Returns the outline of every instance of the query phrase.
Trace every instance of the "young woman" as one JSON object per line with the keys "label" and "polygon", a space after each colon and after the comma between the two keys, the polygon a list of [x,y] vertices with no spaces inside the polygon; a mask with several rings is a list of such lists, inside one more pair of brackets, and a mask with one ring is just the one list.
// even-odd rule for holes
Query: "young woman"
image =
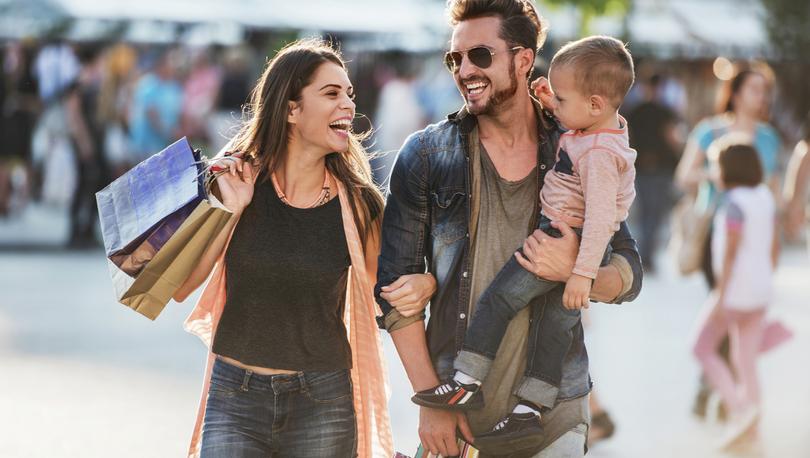
{"label": "young woman", "polygon": [[349,129],[355,113],[354,92],[339,53],[319,40],[299,41],[282,49],[269,63],[253,93],[249,108],[250,118],[227,149],[235,153],[219,160],[228,170],[217,178],[218,196],[234,216],[225,231],[211,245],[200,264],[174,297],[182,301],[215,270],[185,328],[199,335],[211,350],[200,410],[189,456],[218,457],[310,456],[339,457],[392,455],[392,442],[385,395],[386,385],[373,296],[383,200],[372,182],[368,160],[357,136]]}
{"label": "young woman", "polygon": [[[723,137],[712,146],[710,153],[716,152],[716,161],[719,171],[719,185],[725,192],[723,203],[715,217],[711,242],[714,254],[713,268],[717,282],[701,320],[694,351],[708,380],[721,397],[730,415],[728,442],[732,441],[753,427],[759,415],[760,391],[756,368],[756,362],[761,348],[765,312],[772,295],[772,277],[778,251],[778,235],[775,229],[776,208],[773,196],[768,187],[762,184],[763,173],[757,151],[748,143],[733,137]],[[726,335],[730,338],[731,358],[736,378],[717,350]]]}

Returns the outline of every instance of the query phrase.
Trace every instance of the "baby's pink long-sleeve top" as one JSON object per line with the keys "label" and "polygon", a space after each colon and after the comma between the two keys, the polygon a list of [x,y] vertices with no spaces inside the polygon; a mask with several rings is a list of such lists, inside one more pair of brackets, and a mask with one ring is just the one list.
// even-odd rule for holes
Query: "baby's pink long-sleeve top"
{"label": "baby's pink long-sleeve top", "polygon": [[582,228],[580,248],[573,273],[590,278],[595,278],[606,248],[614,232],[619,229],[619,224],[626,219],[635,196],[635,165],[636,151],[630,148],[626,121],[621,119],[623,128],[619,129],[603,129],[589,132],[571,131],[564,133],[560,138],[555,167],[547,173],[540,195],[542,213],[552,221],[562,221],[573,227]]}

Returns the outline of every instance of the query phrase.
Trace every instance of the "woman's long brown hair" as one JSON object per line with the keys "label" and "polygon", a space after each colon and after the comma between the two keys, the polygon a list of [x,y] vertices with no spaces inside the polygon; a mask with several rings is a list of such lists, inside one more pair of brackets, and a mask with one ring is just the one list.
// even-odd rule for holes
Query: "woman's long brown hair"
{"label": "woman's long brown hair", "polygon": [[[265,180],[279,167],[286,153],[290,134],[290,127],[287,121],[288,101],[300,101],[303,88],[309,84],[318,68],[325,63],[332,63],[347,69],[339,51],[319,38],[294,41],[281,49],[274,58],[270,60],[251,95],[250,101],[245,108],[247,120],[233,140],[230,150],[241,152],[260,164],[259,170],[266,171]],[[383,197],[373,181],[368,157],[362,142],[367,135],[350,132],[349,145],[346,151],[332,153],[326,156],[326,167],[333,176],[343,184],[352,207],[352,213],[364,246],[368,238],[377,234],[382,217]]]}

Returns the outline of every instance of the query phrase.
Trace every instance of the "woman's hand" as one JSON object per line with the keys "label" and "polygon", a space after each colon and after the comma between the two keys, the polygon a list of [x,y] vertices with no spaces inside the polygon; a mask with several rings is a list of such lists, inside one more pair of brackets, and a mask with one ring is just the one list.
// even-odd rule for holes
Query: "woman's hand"
{"label": "woman's hand", "polygon": [[389,285],[382,287],[381,297],[387,301],[404,317],[409,317],[414,316],[422,312],[435,292],[437,287],[435,278],[429,273],[424,274],[417,274],[403,275]]}
{"label": "woman's hand", "polygon": [[579,238],[570,226],[563,222],[552,222],[551,225],[562,233],[562,238],[555,238],[538,229],[533,232],[526,240],[523,245],[523,254],[516,252],[515,256],[520,265],[537,276],[547,280],[559,282],[567,282],[571,275],[579,250]]}
{"label": "woman's hand", "polygon": [[222,201],[225,207],[236,215],[241,215],[242,212],[251,202],[254,190],[254,173],[251,164],[234,155],[219,158],[216,167],[227,170],[216,178],[217,184]]}

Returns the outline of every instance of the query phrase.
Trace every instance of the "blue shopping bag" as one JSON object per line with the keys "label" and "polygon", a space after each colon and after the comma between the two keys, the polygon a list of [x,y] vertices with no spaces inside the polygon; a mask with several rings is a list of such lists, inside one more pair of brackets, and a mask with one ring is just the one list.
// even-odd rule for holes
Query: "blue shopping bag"
{"label": "blue shopping bag", "polygon": [[201,202],[207,198],[204,182],[204,174],[199,151],[193,151],[185,137],[137,165],[96,194],[106,257],[122,271],[131,277],[135,278]]}

